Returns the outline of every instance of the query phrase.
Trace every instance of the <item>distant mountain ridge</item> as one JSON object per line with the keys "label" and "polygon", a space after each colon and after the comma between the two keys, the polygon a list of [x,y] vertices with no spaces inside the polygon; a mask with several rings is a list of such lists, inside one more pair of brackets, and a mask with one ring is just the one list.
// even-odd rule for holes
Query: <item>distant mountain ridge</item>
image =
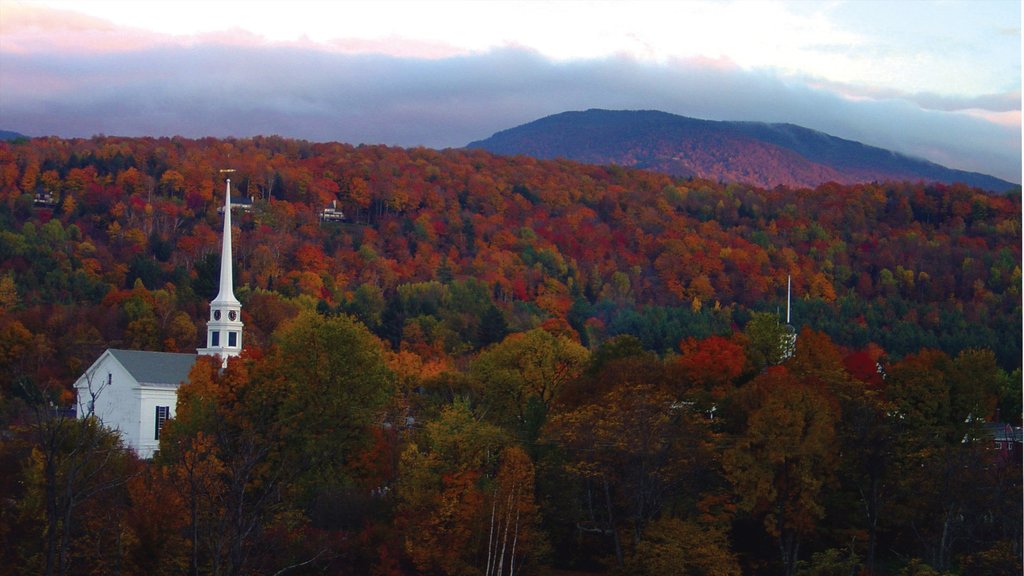
{"label": "distant mountain ridge", "polygon": [[27,136],[23,134],[17,132],[5,130],[0,130],[0,141],[11,141],[24,138],[27,138]]}
{"label": "distant mountain ridge", "polygon": [[792,187],[814,187],[830,180],[843,184],[890,180],[957,182],[996,192],[1018,188],[1016,184],[988,175],[947,168],[936,163],[834,136],[792,124],[701,120],[658,111],[620,111],[592,109],[557,114],[497,133],[489,138],[468,144],[466,148],[477,148],[504,155],[525,155],[542,159],[564,158],[591,164],[614,164],[657,171],[685,177],[695,177],[750,184],[766,188],[782,185]]}

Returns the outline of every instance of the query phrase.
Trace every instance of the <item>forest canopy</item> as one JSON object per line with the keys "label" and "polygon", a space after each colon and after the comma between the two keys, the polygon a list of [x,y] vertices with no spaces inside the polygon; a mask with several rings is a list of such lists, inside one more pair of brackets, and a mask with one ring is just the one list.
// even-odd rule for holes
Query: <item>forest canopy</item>
{"label": "forest canopy", "polygon": [[[984,425],[1021,419],[1021,195],[994,195],[961,185],[895,182],[768,190],[606,166],[499,156],[480,151],[323,144],[273,137],[244,139],[98,138],[76,140],[42,138],[0,143],[0,422],[7,433],[0,454],[14,504],[1,510],[3,560],[50,574],[100,570],[116,564],[130,572],[271,573],[286,569],[362,574],[536,574],[547,568],[626,574],[805,573],[841,566],[882,574],[922,566],[963,573],[1020,566],[1020,509],[1019,456],[1000,462]],[[105,429],[54,414],[52,407],[72,405],[71,384],[107,347],[192,352],[203,343],[208,302],[217,291],[225,167],[232,173],[235,294],[242,303],[246,352],[221,372],[201,360],[179,394],[178,412],[153,462],[137,462]],[[786,334],[787,279],[791,279],[794,346],[779,346]],[[99,474],[82,467],[97,455],[116,453]],[[131,534],[120,549],[95,545],[117,535]]]}

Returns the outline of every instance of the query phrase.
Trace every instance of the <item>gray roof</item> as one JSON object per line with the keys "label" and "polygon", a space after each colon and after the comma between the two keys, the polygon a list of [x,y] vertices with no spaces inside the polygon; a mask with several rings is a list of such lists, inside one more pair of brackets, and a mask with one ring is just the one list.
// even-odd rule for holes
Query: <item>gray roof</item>
{"label": "gray roof", "polygon": [[176,386],[182,382],[187,381],[189,373],[196,361],[198,354],[156,352],[148,351],[109,349],[110,354],[141,384],[168,385]]}

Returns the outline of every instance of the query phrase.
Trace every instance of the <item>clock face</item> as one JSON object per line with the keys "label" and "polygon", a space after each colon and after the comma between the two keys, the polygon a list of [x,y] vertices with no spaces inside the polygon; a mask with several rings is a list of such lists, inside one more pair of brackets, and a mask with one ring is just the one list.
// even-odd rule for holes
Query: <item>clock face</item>
{"label": "clock face", "polygon": [[216,310],[215,312],[214,310],[213,316],[214,320],[220,320],[221,318],[221,312],[220,310]]}
{"label": "clock face", "polygon": [[234,321],[237,319],[237,312],[233,310],[230,310],[228,314],[229,320]]}

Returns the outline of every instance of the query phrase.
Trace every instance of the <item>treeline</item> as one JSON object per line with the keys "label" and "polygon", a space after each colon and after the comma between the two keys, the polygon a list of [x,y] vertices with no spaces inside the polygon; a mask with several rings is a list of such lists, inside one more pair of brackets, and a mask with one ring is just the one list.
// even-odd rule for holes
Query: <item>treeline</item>
{"label": "treeline", "polygon": [[[54,573],[101,572],[273,573],[280,570],[379,573],[494,574],[555,568],[590,571],[711,573],[864,569],[880,573],[933,569],[980,573],[1020,563],[1019,456],[1000,463],[983,428],[986,422],[1021,423],[1021,195],[993,196],[968,187],[903,183],[764,190],[616,168],[499,157],[482,152],[317,144],[280,138],[204,140],[99,137],[87,140],[38,139],[0,144],[0,382],[7,500],[1,537],[12,563]],[[233,194],[253,198],[251,210],[234,215],[235,273],[249,355],[222,374],[197,368],[156,462],[135,463],[102,428],[53,417],[52,407],[71,404],[70,384],[107,347],[192,352],[200,345],[218,273],[222,168],[233,168]],[[787,275],[794,281],[793,323],[802,330],[792,359],[777,348]],[[348,216],[343,223],[320,220],[321,209],[334,204]]]}
{"label": "treeline", "polygon": [[1011,574],[1021,571],[1021,451],[997,449],[988,425],[1001,410],[1020,412],[1019,376],[1003,373],[990,350],[967,350],[954,357],[929,349],[886,363],[878,346],[854,350],[838,348],[825,334],[804,328],[790,350],[784,327],[771,314],[756,314],[741,333],[683,340],[676,355],[660,358],[631,336],[615,336],[589,351],[571,334],[539,328],[509,335],[456,369],[429,367],[415,351],[394,351],[351,315],[324,315],[307,307],[282,322],[267,347],[251,347],[222,372],[214,359],[202,356],[179,392],[177,416],[165,425],[155,460],[141,463],[94,419],[78,420],[53,414],[41,400],[6,401],[22,415],[8,426],[0,454],[4,494],[0,554],[5,565],[44,574],[505,574],[600,573],[643,575],[684,574]]}

